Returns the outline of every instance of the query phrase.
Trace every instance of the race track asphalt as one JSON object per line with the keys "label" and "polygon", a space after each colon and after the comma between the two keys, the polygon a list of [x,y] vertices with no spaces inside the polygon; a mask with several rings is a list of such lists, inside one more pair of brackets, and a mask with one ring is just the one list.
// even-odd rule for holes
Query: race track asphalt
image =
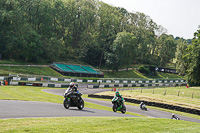
{"label": "race track asphalt", "polygon": [[[148,117],[157,118],[165,118],[170,119],[172,114],[168,112],[163,111],[154,109],[149,109],[146,111],[141,110],[139,107],[140,106],[136,106],[126,105],[127,111],[132,112],[138,114],[144,115]],[[84,94],[92,94],[96,93],[111,90],[109,89],[93,89],[83,88],[86,87],[82,85],[82,86],[80,85],[79,91]],[[107,101],[98,100],[94,99],[87,98],[83,98],[84,100],[84,101],[100,105],[112,108],[112,103]],[[66,89],[46,89],[42,91],[62,96],[65,90]],[[196,119],[175,114],[182,120],[194,122],[196,122],[200,123],[200,120],[198,119]],[[109,100],[111,101],[111,99]]]}
{"label": "race track asphalt", "polygon": [[98,117],[104,116],[123,117],[133,117],[135,116],[120,113],[116,113],[108,111],[93,109],[89,108],[85,108],[82,110],[77,109],[79,108],[73,107],[68,108],[70,109],[65,109],[63,105],[62,104],[52,103],[43,102],[27,101],[6,100],[0,100],[0,119],[19,118],[23,118],[42,117],[75,117],[79,116],[83,117],[88,116],[100,116]]}

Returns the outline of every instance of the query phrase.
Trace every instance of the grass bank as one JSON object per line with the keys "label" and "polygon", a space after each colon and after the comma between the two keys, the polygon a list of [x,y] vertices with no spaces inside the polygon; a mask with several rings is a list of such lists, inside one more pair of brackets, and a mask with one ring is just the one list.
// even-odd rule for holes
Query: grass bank
{"label": "grass bank", "polygon": [[168,119],[145,118],[130,118],[108,117],[68,117],[66,118],[36,118],[18,119],[14,119],[0,120],[0,125],[1,129],[0,132],[7,133],[13,133],[34,132],[41,133],[46,132],[50,133],[57,132],[57,133],[64,132],[76,132],[80,133],[91,132],[104,132],[111,133],[115,132],[126,133],[131,132],[138,133],[145,132],[154,133],[167,132],[186,133],[190,132],[194,133],[198,133],[200,124],[198,123],[183,121],[179,121]]}
{"label": "grass bank", "polygon": [[10,73],[18,75],[16,74],[22,74],[37,75],[52,76],[57,76],[61,77],[62,75],[58,73],[49,67],[40,67],[24,66],[0,66],[0,75],[8,75]]}
{"label": "grass bank", "polygon": [[[55,71],[49,67],[30,66],[26,65],[22,66],[13,66],[8,64],[7,66],[1,66],[0,64],[0,75],[5,76],[7,76],[9,73],[17,75],[23,74],[30,75],[37,75],[50,76],[63,77],[67,77],[72,78],[74,77],[64,76]],[[127,70],[129,71],[120,71],[113,73],[109,71],[103,71],[105,79],[106,78],[142,78],[146,79],[159,78],[173,78],[177,79],[181,78],[180,76],[173,74],[161,74],[164,76],[153,75],[145,76],[137,71],[131,70]],[[92,78],[87,78],[86,76],[86,79],[90,79]],[[94,79],[96,79],[95,77]]]}
{"label": "grass bank", "polygon": [[[182,115],[188,117],[195,118],[196,119],[200,119],[200,115],[198,115],[182,112],[173,110],[161,108],[151,106],[147,106],[147,108],[152,109],[160,110],[172,113]],[[110,99],[96,98],[92,98],[85,95],[84,97],[87,98],[95,99],[99,100],[106,101],[110,102],[111,100]],[[132,103],[128,102],[125,102],[125,105],[138,106],[139,108],[139,104]]]}
{"label": "grass bank", "polygon": [[110,71],[103,71],[103,72],[105,76],[105,78],[143,78],[143,77],[137,74],[132,70],[127,70],[129,71],[120,71],[113,73]]}
{"label": "grass bank", "polygon": [[[129,90],[119,91],[123,96],[127,98],[131,98],[148,101],[155,102],[165,103],[173,105],[177,105],[179,106],[191,108],[198,109],[200,110],[200,100],[199,102],[200,94],[200,88],[195,88],[177,87],[167,87],[165,88],[143,89]],[[106,92],[98,93],[100,95],[109,95],[113,96],[114,94],[111,90],[110,92]],[[193,94],[193,99],[192,97]]]}

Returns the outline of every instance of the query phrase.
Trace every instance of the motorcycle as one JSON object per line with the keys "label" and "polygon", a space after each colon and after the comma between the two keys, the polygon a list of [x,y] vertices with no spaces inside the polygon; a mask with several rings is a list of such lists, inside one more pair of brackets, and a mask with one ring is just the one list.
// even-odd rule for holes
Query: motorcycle
{"label": "motorcycle", "polygon": [[141,110],[143,110],[147,111],[146,105],[142,102],[141,102],[139,106],[140,106]]}
{"label": "motorcycle", "polygon": [[174,114],[173,113],[171,119],[180,120],[180,118]]}
{"label": "motorcycle", "polygon": [[82,98],[81,99],[82,94],[81,93],[71,92],[67,92],[67,90],[64,94],[64,98],[65,98],[63,102],[64,107],[67,109],[70,107],[78,107],[79,110],[82,110],[84,107],[84,102]]}
{"label": "motorcycle", "polygon": [[123,102],[120,102],[120,101],[118,97],[114,97],[112,100],[113,107],[112,108],[114,112],[119,111],[120,111],[124,114],[126,112],[126,108]]}

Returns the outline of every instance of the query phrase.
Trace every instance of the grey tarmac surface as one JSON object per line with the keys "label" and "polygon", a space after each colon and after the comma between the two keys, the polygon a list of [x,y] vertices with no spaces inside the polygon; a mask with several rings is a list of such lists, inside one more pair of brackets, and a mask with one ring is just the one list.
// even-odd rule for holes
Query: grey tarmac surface
{"label": "grey tarmac surface", "polygon": [[123,117],[133,117],[135,116],[120,113],[116,113],[108,111],[98,110],[97,109],[85,108],[82,110],[78,110],[78,108],[74,107],[70,107],[69,109],[65,109],[63,105],[62,104],[52,103],[41,102],[27,101],[6,100],[0,100],[0,119],[19,118],[23,118],[42,117],[75,117],[79,116],[83,117],[88,116],[100,116],[98,117],[104,116]]}
{"label": "grey tarmac surface", "polygon": [[[170,119],[172,114],[168,112],[152,109],[148,109],[147,111],[144,111],[139,108],[139,106],[136,106],[126,105],[127,111],[143,115],[150,117],[157,118],[166,118]],[[84,101],[105,106],[112,108],[112,103],[107,101],[97,100],[96,99],[84,98]],[[92,89],[84,88],[80,87],[79,90],[81,93],[86,94],[92,94],[105,91],[109,91],[105,89]],[[46,92],[62,96],[65,90],[66,89],[47,89],[42,91]],[[188,117],[182,116],[183,115],[179,115],[175,114],[182,120],[194,122],[196,122],[200,123],[200,120]]]}

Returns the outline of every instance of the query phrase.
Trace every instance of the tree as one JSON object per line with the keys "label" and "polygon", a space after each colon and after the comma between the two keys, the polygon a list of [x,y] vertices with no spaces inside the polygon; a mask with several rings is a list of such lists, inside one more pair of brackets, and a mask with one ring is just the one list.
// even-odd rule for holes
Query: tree
{"label": "tree", "polygon": [[181,75],[182,73],[182,75],[186,73],[186,71],[188,68],[189,63],[188,63],[187,59],[186,52],[188,52],[187,47],[188,46],[186,42],[186,41],[183,40],[183,38],[179,38],[178,40],[177,38],[177,47],[175,55],[175,63],[176,67],[180,73]]}
{"label": "tree", "polygon": [[107,52],[106,55],[106,64],[111,67],[112,67],[113,71],[115,70],[117,71],[119,67],[124,66],[126,66],[128,71],[128,68],[132,62],[134,56],[136,52],[135,48],[137,48],[136,41],[136,40],[135,36],[131,33],[123,32],[119,32],[121,33],[118,33],[116,38],[113,43],[110,47],[110,52]]}
{"label": "tree", "polygon": [[182,41],[182,44],[179,44],[177,49],[176,56],[177,62],[176,60],[176,65],[179,70],[180,68],[180,72],[186,74],[187,79],[188,83],[192,86],[193,85],[200,85],[200,50],[200,30],[196,30],[198,31],[194,33],[194,37],[192,41],[192,44],[188,44],[188,40]]}
{"label": "tree", "polygon": [[[51,61],[71,59],[71,58],[85,61],[86,62],[95,66],[99,66],[99,68],[107,62],[107,65],[113,63],[108,63],[108,58],[117,59],[113,62],[119,62],[118,67],[127,66],[134,60],[134,62],[149,64],[158,64],[165,65],[172,57],[175,51],[172,49],[168,49],[167,45],[171,45],[173,43],[173,39],[162,35],[165,31],[163,27],[158,25],[148,16],[143,13],[135,12],[137,13],[129,12],[126,9],[112,6],[97,0],[0,0],[0,54],[2,54],[4,59],[19,59],[25,61],[35,61],[46,60]],[[122,45],[119,38],[119,35],[123,38],[122,33],[117,36],[119,32],[124,32],[128,38],[129,34],[134,34],[135,38],[135,42],[130,47],[128,40],[126,45],[123,45],[123,52],[114,53],[114,42]],[[132,52],[126,50],[130,48]],[[128,59],[134,56],[134,59]],[[165,47],[162,49],[161,44]],[[168,50],[172,50],[171,54]],[[187,39],[188,43],[191,41]]]}
{"label": "tree", "polygon": [[158,60],[156,61],[159,61],[159,64],[160,66],[164,66],[168,63],[175,57],[176,45],[175,41],[174,40],[173,36],[164,34],[162,35],[158,38],[159,40],[159,45],[157,53],[158,51]]}
{"label": "tree", "polygon": [[189,51],[187,55],[184,55],[188,57],[186,58],[189,58],[188,63],[189,61],[189,65],[187,71],[187,78],[190,84],[193,85],[200,85],[200,75],[199,77],[200,73],[200,30],[198,30],[194,35],[194,39],[192,41],[192,45],[189,45],[188,47]]}
{"label": "tree", "polygon": [[113,42],[119,30],[120,24],[120,18],[119,20],[120,15],[119,11],[115,8],[109,5],[102,2],[100,2],[98,8],[98,33],[98,40],[100,47],[101,53],[99,65],[99,69],[101,66],[104,58],[104,53],[107,52],[110,46]]}

